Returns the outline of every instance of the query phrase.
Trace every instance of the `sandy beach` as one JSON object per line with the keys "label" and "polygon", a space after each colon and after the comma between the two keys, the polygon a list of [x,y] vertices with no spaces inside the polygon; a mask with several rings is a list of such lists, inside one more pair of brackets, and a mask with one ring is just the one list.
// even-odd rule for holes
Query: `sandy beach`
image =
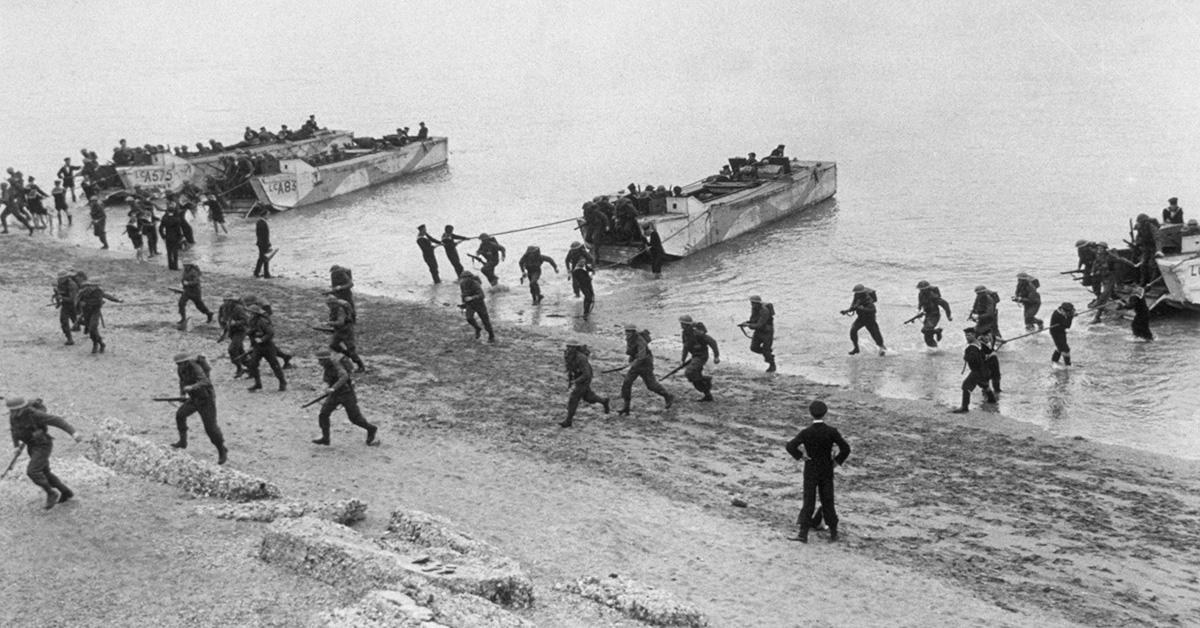
{"label": "sandy beach", "polygon": [[[566,398],[561,349],[568,332],[500,326],[496,345],[475,341],[453,302],[432,306],[359,296],[358,346],[370,370],[355,381],[366,418],[381,425],[382,447],[364,447],[361,432],[336,412],[331,447],[315,446],[317,408],[300,409],[323,388],[313,355],[326,338],[308,328],[325,318],[321,284],[285,279],[251,279],[252,249],[245,268],[205,268],[205,300],[215,310],[223,294],[258,294],[274,304],[278,343],[297,354],[287,393],[278,393],[264,364],[264,392],[252,393],[234,376],[216,327],[193,312],[188,332],[175,329],[177,277],[157,258],[147,264],[38,237],[11,235],[0,240],[0,337],[2,394],[36,396],[86,434],[102,417],[119,417],[147,439],[168,444],[175,436],[172,407],[149,398],[175,393],[174,352],[203,352],[213,363],[220,421],[230,449],[230,467],[273,480],[292,498],[365,500],[370,509],[359,530],[381,530],[392,508],[403,506],[444,516],[517,559],[533,578],[540,602],[521,614],[541,626],[627,625],[620,620],[574,611],[553,592],[554,583],[614,572],[660,588],[705,612],[714,626],[1022,626],[1026,625],[1181,626],[1200,624],[1200,464],[1114,446],[1061,438],[977,408],[963,417],[926,402],[907,402],[724,365],[714,367],[716,403],[704,404],[679,375],[664,382],[680,401],[672,410],[636,386],[630,418],[584,406],[571,429],[559,429]],[[357,593],[279,570],[256,559],[263,524],[218,520],[196,512],[202,500],[170,487],[111,471],[84,460],[69,439],[60,438],[53,461],[79,499],[47,512],[19,466],[0,485],[1,592],[0,625],[316,625],[316,613],[353,602]],[[813,398],[823,398],[854,451],[836,479],[842,538],[833,545],[820,533],[807,546],[789,541],[799,503],[800,471],[782,445],[809,421],[804,410]],[[80,269],[126,303],[105,305],[107,353],[90,355],[87,340],[65,347],[49,297],[55,274],[66,267]],[[587,339],[597,371],[625,363],[620,328]],[[678,353],[678,338],[655,338],[660,374]],[[216,459],[193,417],[193,446],[180,455]],[[620,378],[599,374],[594,389],[617,399]],[[722,353],[747,352],[746,346],[726,346]]]}

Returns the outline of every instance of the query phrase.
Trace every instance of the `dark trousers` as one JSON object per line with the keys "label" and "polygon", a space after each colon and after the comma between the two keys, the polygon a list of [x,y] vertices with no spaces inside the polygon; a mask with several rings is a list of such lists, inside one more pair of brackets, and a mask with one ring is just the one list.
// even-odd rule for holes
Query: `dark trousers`
{"label": "dark trousers", "polygon": [[482,265],[480,272],[486,277],[492,287],[498,284],[498,278],[495,273],[495,269],[498,264],[488,261]]}
{"label": "dark trousers", "polygon": [[150,256],[155,256],[159,254],[158,247],[158,235],[152,224],[143,228],[143,231]]}
{"label": "dark trousers", "polygon": [[1070,366],[1071,364],[1070,348],[1067,339],[1066,331],[1055,328],[1050,330],[1050,335],[1054,342],[1055,348],[1051,358],[1053,362],[1058,362],[1061,357],[1065,365]]}
{"label": "dark trousers", "polygon": [[270,245],[264,246],[259,245],[258,248],[259,253],[254,271],[254,276],[257,277],[262,276],[266,278],[271,278],[269,267],[270,260],[267,256],[270,250]]}
{"label": "dark trousers", "polygon": [[444,247],[447,259],[455,271],[455,277],[460,276],[463,271],[463,267],[458,255],[456,249],[449,247]]}
{"label": "dark trousers", "polygon": [[103,344],[103,339],[100,333],[100,328],[102,320],[101,308],[92,309],[84,307],[82,314],[84,321],[84,328],[87,334],[94,344]]}
{"label": "dark trousers", "polygon": [[922,331],[926,346],[935,348],[938,347],[938,341],[941,336],[941,332],[938,326],[940,322],[940,312],[936,309],[932,311],[926,311],[923,318]]}
{"label": "dark trousers", "polygon": [[179,252],[182,247],[182,241],[167,239],[165,243],[167,263],[167,267],[171,270],[178,270],[178,260]]}
{"label": "dark trousers", "polygon": [[584,312],[585,316],[590,313],[594,304],[595,298],[591,275],[585,270],[577,270],[572,272],[572,282],[577,297],[582,293],[584,300]]}
{"label": "dark trousers", "polygon": [[423,259],[428,268],[434,283],[440,283],[440,280],[438,268],[438,263],[434,252],[432,250],[427,252],[423,252]]}
{"label": "dark trousers", "polygon": [[972,391],[977,387],[984,391],[985,399],[989,402],[995,402],[996,398],[989,385],[991,377],[991,373],[982,370],[969,372],[961,384],[962,391],[961,408],[966,409],[969,407]]}
{"label": "dark trousers", "polygon": [[105,220],[102,218],[98,220],[93,219],[93,232],[102,244],[102,248],[108,249]]}
{"label": "dark trousers", "polygon": [[230,360],[237,368],[237,373],[241,373],[246,362],[244,342],[246,333],[243,328],[238,330],[229,332],[229,344],[227,350]]}
{"label": "dark trousers", "polygon": [[[189,301],[193,303],[199,311],[207,316],[213,314],[202,301],[202,294],[199,288],[193,289],[186,289],[180,296],[178,302],[178,308],[181,319],[186,319],[186,306]],[[170,256],[170,249],[168,246],[168,256]]]}
{"label": "dark trousers", "polygon": [[494,333],[486,305],[481,297],[465,302],[466,321],[476,330],[476,337],[478,337],[481,329],[480,324],[476,324],[475,317],[478,316],[482,324],[482,328],[488,332],[489,337],[493,337]]}
{"label": "dark trousers", "polygon": [[187,430],[187,418],[193,414],[199,413],[205,431],[212,444],[219,450],[224,448],[223,435],[217,423],[217,415],[215,401],[211,396],[195,396],[190,398],[177,409],[175,420],[181,441],[186,443]]}
{"label": "dark trousers", "polygon": [[590,384],[575,385],[570,392],[568,400],[566,422],[572,421],[575,414],[581,401],[585,401],[589,404],[601,403],[605,400],[598,395],[591,389]]}
{"label": "dark trousers", "polygon": [[4,233],[8,231],[7,217],[11,215],[27,229],[32,229],[24,215],[24,214],[18,211],[11,209],[6,205],[4,209],[0,213],[0,225],[2,225]]}
{"label": "dark trousers", "polygon": [[662,252],[651,249],[649,255],[650,263],[652,272],[656,275],[660,274],[665,260],[665,256]]}
{"label": "dark trousers", "polygon": [[330,417],[333,411],[340,406],[344,408],[350,423],[368,430],[374,429],[373,425],[366,421],[359,408],[354,390],[341,389],[332,394],[324,400],[318,416],[318,422],[323,438],[328,439],[330,432]]}
{"label": "dark trousers", "polygon": [[48,493],[55,489],[61,492],[69,492],[69,490],[51,470],[50,465],[50,458],[53,446],[51,438],[47,437],[43,441],[36,444],[28,443],[26,450],[29,456],[29,461],[26,469],[26,473],[30,480]]}
{"label": "dark trousers", "polygon": [[858,330],[866,328],[872,339],[876,345],[882,348],[884,344],[883,338],[876,320],[874,316],[865,317],[863,316],[858,316],[853,323],[850,329],[849,334],[851,340],[854,348],[858,349],[859,345],[858,338]]}
{"label": "dark trousers", "polygon": [[1027,330],[1036,325],[1039,329],[1044,325],[1044,321],[1036,317],[1036,315],[1040,308],[1040,303],[1023,303],[1024,313],[1024,320]]}
{"label": "dark trousers", "polygon": [[839,520],[835,509],[834,498],[834,475],[822,476],[806,472],[803,481],[802,506],[799,517],[802,534],[806,533],[812,523],[816,500],[819,496],[821,511],[824,519],[831,531],[836,530]]}
{"label": "dark trousers", "polygon": [[762,355],[765,361],[769,363],[774,361],[773,348],[773,330],[755,330],[751,338],[750,351],[754,353],[758,353]]}
{"label": "dark trousers", "polygon": [[272,343],[263,343],[253,346],[247,369],[254,381],[256,386],[261,386],[260,363],[265,357],[272,372],[275,376],[281,386],[286,385],[286,380],[279,362],[278,355],[278,348]]}
{"label": "dark trousers", "polygon": [[633,383],[638,379],[642,379],[645,384],[647,389],[665,398],[670,396],[664,387],[659,383],[654,374],[653,365],[642,367],[632,367],[627,371],[622,384],[621,392],[621,396],[627,407],[631,399]]}
{"label": "dark trousers", "polygon": [[64,301],[60,304],[59,313],[60,327],[65,336],[68,340],[72,340],[72,328],[75,324],[76,316],[76,312],[73,305]]}
{"label": "dark trousers", "polygon": [[532,299],[535,305],[542,300],[542,295],[539,283],[541,272],[538,270],[527,271],[527,278]]}
{"label": "dark trousers", "polygon": [[707,394],[711,392],[712,388],[712,377],[703,375],[703,369],[707,361],[707,357],[701,356],[692,356],[688,363],[684,368],[684,375],[687,380],[692,383],[695,389],[700,392]]}

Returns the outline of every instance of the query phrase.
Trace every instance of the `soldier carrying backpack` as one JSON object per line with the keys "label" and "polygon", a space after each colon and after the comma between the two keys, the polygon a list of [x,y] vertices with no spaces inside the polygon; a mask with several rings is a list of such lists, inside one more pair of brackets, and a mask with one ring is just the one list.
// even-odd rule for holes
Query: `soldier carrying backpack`
{"label": "soldier carrying backpack", "polygon": [[53,287],[53,302],[59,309],[59,315],[60,327],[66,338],[65,345],[74,345],[72,330],[78,328],[76,302],[79,290],[78,277],[70,270],[60,272]]}
{"label": "soldier carrying backpack", "polygon": [[92,342],[92,353],[103,353],[106,346],[100,333],[100,328],[103,322],[101,310],[105,300],[121,303],[121,300],[105,292],[97,283],[90,281],[85,281],[80,287],[76,297],[75,306],[81,317],[85,329]]}
{"label": "soldier carrying backpack", "polygon": [[186,331],[187,320],[186,311],[186,306],[189,301],[193,303],[200,312],[206,315],[208,324],[212,322],[214,314],[204,303],[202,299],[201,278],[201,272],[198,266],[192,263],[184,263],[181,281],[182,290],[178,302],[180,318],[177,328],[182,331]]}
{"label": "soldier carrying backpack", "polygon": [[188,397],[177,410],[175,417],[179,440],[170,446],[177,449],[184,449],[188,446],[187,435],[187,419],[191,414],[199,413],[206,433],[218,453],[218,465],[227,463],[227,449],[224,444],[223,435],[217,423],[215,391],[210,379],[211,367],[204,355],[193,356],[187,353],[179,353],[174,356],[179,384],[180,395]]}

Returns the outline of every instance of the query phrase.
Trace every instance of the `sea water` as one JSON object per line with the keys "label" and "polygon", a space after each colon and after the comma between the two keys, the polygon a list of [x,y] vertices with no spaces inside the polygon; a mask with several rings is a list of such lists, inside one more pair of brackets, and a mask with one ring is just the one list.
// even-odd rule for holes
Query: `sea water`
{"label": "sea water", "polygon": [[[245,126],[296,127],[311,113],[325,126],[378,136],[421,121],[451,141],[448,168],[270,218],[281,275],[326,281],[330,264],[351,266],[360,290],[434,304],[458,302],[455,284],[432,285],[414,242],[418,223],[439,235],[446,223],[465,236],[521,229],[579,215],[581,202],[630,184],[681,185],[716,172],[727,158],[786,144],[789,156],[838,162],[839,188],[835,201],[668,266],[659,280],[643,270],[607,269],[596,275],[598,305],[586,322],[563,274],[544,273],[546,301],[533,308],[514,262],[530,244],[559,260],[579,234],[569,223],[500,236],[509,253],[489,305],[501,320],[617,337],[626,321],[650,328],[661,356],[675,356],[679,314],[705,321],[728,361],[763,367],[734,324],[747,318],[752,293],[775,304],[780,370],[887,396],[926,400],[933,415],[958,404],[963,328],[978,283],[1002,294],[1000,326],[1009,338],[1023,332],[1020,308],[1008,300],[1022,271],[1040,278],[1044,320],[1062,300],[1084,309],[1091,294],[1060,272],[1074,268],[1077,237],[1120,243],[1138,212],[1157,216],[1167,197],[1179,196],[1187,217],[1200,217],[1198,49],[1200,8],[1184,3],[895,2],[891,3],[612,2],[562,5],[538,2],[483,6],[436,3],[346,3],[332,16],[327,2],[150,3],[120,0],[106,3],[6,5],[0,36],[6,87],[0,91],[0,163],[34,175],[47,191],[61,160],[87,146],[107,159],[115,142],[176,144],[215,139],[232,144]],[[1019,340],[1000,351],[1005,377],[1000,412],[1051,430],[1191,458],[1200,457],[1200,319],[1192,315],[1155,319],[1155,342],[1134,341],[1124,321],[1089,325],[1082,315],[1069,334],[1076,366],[1054,370],[1046,334]],[[231,216],[227,237],[199,223],[192,259],[223,271],[251,273],[255,256],[252,224]],[[848,357],[850,320],[839,315],[859,282],[876,290],[888,356],[878,357],[864,333],[864,354]],[[916,282],[923,279],[938,285],[955,312],[940,353],[926,353],[917,326],[901,324],[915,312]],[[108,219],[112,255],[131,255],[118,208]],[[80,208],[74,225],[55,236],[94,247]]]}

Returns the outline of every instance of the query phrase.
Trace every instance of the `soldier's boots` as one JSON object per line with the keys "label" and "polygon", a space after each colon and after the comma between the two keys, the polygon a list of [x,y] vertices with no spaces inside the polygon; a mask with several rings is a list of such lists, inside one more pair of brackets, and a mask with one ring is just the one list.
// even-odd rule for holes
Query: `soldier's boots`
{"label": "soldier's boots", "polygon": [[378,427],[374,425],[370,425],[367,429],[366,440],[366,445],[371,446],[376,446],[380,444],[376,437]]}
{"label": "soldier's boots", "polygon": [[997,398],[994,392],[989,388],[985,388],[984,391],[985,398],[988,403],[997,403]]}
{"label": "soldier's boots", "polygon": [[44,507],[45,510],[50,510],[59,502],[60,494],[59,492],[51,488],[46,488],[46,501]]}
{"label": "soldier's boots", "polygon": [[327,430],[322,430],[322,436],[319,438],[311,441],[313,444],[329,446],[330,440],[329,430],[325,429]]}
{"label": "soldier's boots", "polygon": [[496,339],[495,335],[493,332],[489,332],[488,341],[490,343],[495,343]]}
{"label": "soldier's boots", "polygon": [[860,353],[860,350],[858,346],[854,346],[854,347],[849,353],[849,355],[854,355]]}
{"label": "soldier's boots", "polygon": [[569,418],[559,423],[560,427],[565,428],[572,427],[573,423],[572,419]]}
{"label": "soldier's boots", "polygon": [[962,393],[962,401],[960,407],[951,411],[954,413],[959,414],[968,413],[971,395],[969,391],[964,390]]}
{"label": "soldier's boots", "polygon": [[829,542],[836,542],[838,539],[838,532],[836,526],[830,526],[829,531]]}
{"label": "soldier's boots", "polygon": [[222,444],[217,446],[218,456],[218,465],[222,465],[226,464],[228,457],[228,451],[226,447]]}
{"label": "soldier's boots", "polygon": [[767,367],[766,372],[771,373],[776,372],[776,363],[773,357],[771,357],[767,360],[768,364],[768,369]]}
{"label": "soldier's boots", "polygon": [[69,346],[71,346],[75,344],[74,340],[70,334],[68,334],[65,341],[64,345]]}
{"label": "soldier's boots", "polygon": [[246,389],[250,392],[255,392],[261,390],[262,386],[261,379],[255,376],[254,384]]}
{"label": "soldier's boots", "polygon": [[177,442],[170,444],[170,447],[176,449],[186,449],[188,444],[187,441],[187,437],[186,433],[180,433],[179,439]]}
{"label": "soldier's boots", "polygon": [[63,486],[61,489],[60,494],[57,500],[57,503],[63,503],[68,501],[72,499],[75,494],[67,487]]}
{"label": "soldier's boots", "polygon": [[665,403],[664,409],[670,409],[674,401],[674,396],[667,392],[663,396]]}
{"label": "soldier's boots", "polygon": [[186,317],[181,317],[180,321],[176,324],[176,328],[180,331],[187,331],[187,321]]}
{"label": "soldier's boots", "polygon": [[213,321],[214,316],[213,312],[209,311],[210,312],[206,312],[207,319],[206,323],[211,324]]}

